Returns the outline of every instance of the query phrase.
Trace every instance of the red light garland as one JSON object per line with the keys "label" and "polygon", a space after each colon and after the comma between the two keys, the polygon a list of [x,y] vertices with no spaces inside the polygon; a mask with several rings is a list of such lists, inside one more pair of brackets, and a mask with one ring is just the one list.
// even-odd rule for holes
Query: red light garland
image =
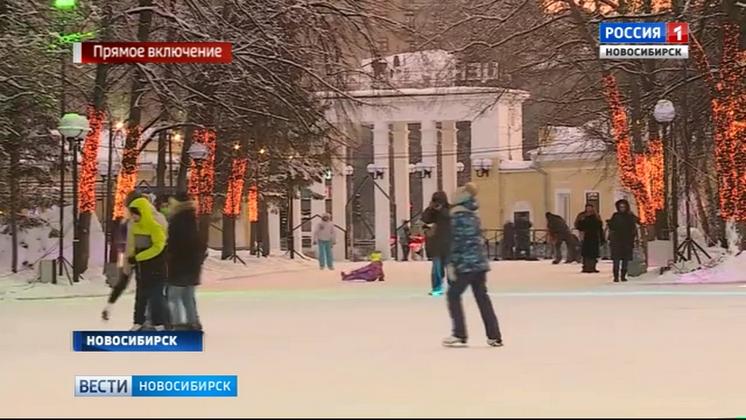
{"label": "red light garland", "polygon": [[204,144],[208,150],[208,155],[201,164],[199,172],[195,160],[191,160],[188,188],[190,194],[196,202],[199,214],[212,214],[214,181],[214,170],[215,156],[216,136],[214,131],[198,129],[194,131],[193,142]]}
{"label": "red light garland", "polygon": [[93,213],[96,208],[96,200],[95,185],[98,174],[98,155],[100,143],[100,138],[105,119],[105,113],[102,111],[97,111],[92,107],[88,107],[88,117],[90,130],[85,139],[81,153],[81,159],[78,198],[79,203],[78,208],[80,213]]}
{"label": "red light garland", "polygon": [[127,132],[127,136],[121,161],[121,168],[117,180],[117,187],[115,195],[115,202],[113,210],[113,219],[123,218],[126,214],[125,201],[127,195],[135,189],[136,182],[138,174],[138,163],[139,157],[138,148],[141,136],[141,128],[136,126],[132,128]]}
{"label": "red light garland", "polygon": [[250,186],[247,200],[248,214],[248,218],[250,222],[258,222],[258,191],[256,186]]}
{"label": "red light garland", "polygon": [[[653,220],[654,210],[646,184],[637,170],[638,165],[633,161],[627,121],[626,111],[622,103],[616,79],[612,74],[603,77],[604,94],[612,115],[612,131],[616,142],[617,160],[621,180],[623,185],[633,193],[637,204],[641,223],[650,224]],[[646,171],[644,176],[650,176]]]}
{"label": "red light garland", "polygon": [[236,158],[233,160],[231,174],[228,183],[225,203],[223,211],[225,215],[235,217],[240,214],[240,210],[241,198],[243,193],[244,183],[244,177],[248,162],[248,158],[242,157],[244,158]]}
{"label": "red light garland", "polygon": [[746,120],[746,68],[743,64],[746,52],[739,49],[740,30],[738,26],[727,23],[722,26],[723,36],[723,48],[720,64],[720,69],[716,77],[710,70],[710,66],[704,50],[697,40],[693,38],[693,50],[696,61],[712,95],[711,105],[715,124],[715,159],[717,171],[721,216],[727,220],[746,221],[746,144],[744,140],[746,129],[739,123]]}

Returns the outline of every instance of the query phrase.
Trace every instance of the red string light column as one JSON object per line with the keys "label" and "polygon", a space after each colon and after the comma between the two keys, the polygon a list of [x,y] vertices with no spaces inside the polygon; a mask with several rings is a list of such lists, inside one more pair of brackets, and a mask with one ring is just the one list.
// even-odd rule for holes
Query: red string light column
{"label": "red string light column", "polygon": [[138,174],[138,168],[139,156],[138,147],[141,136],[141,131],[140,127],[133,127],[126,133],[127,137],[121,160],[121,167],[117,179],[114,208],[112,213],[114,220],[124,217],[126,213],[125,202],[126,196],[134,190]]}
{"label": "red string light column", "polygon": [[98,174],[98,155],[100,143],[100,137],[106,116],[103,111],[97,111],[90,107],[88,108],[88,117],[90,130],[85,139],[81,153],[81,160],[78,199],[80,214],[91,213],[95,212],[96,206],[96,200],[95,185]]}
{"label": "red string light column", "polygon": [[256,186],[251,186],[248,193],[247,198],[247,215],[250,222],[257,222],[259,218],[258,215],[258,190]]}
{"label": "red string light column", "polygon": [[223,212],[226,215],[232,217],[237,217],[240,213],[241,197],[242,199],[244,184],[244,177],[249,159],[244,157],[234,158],[232,165],[231,174],[228,181],[226,196]]}
{"label": "red string light column", "polygon": [[[650,224],[654,217],[654,210],[650,196],[649,189],[642,177],[638,172],[638,166],[647,167],[647,163],[643,165],[637,165],[632,156],[626,111],[622,103],[617,82],[613,75],[607,75],[603,79],[604,94],[612,115],[612,132],[614,136],[616,145],[618,167],[622,184],[633,193],[638,209],[641,224]],[[646,171],[644,176],[650,176]]]}
{"label": "red string light column", "polygon": [[717,173],[721,216],[727,220],[746,221],[746,142],[744,138],[746,130],[742,125],[746,118],[746,66],[743,65],[746,51],[741,51],[739,46],[740,32],[738,25],[726,24],[722,26],[723,40],[723,48],[718,74],[713,74],[709,61],[702,47],[697,40],[693,39],[693,54],[712,96],[711,105],[715,127],[715,158]]}

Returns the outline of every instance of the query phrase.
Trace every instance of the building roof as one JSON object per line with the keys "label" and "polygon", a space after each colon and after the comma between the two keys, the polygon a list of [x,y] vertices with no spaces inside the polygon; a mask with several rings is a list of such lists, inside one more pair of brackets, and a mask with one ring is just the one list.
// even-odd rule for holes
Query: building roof
{"label": "building roof", "polygon": [[547,138],[544,144],[528,152],[532,160],[545,162],[549,161],[590,160],[601,160],[610,150],[612,145],[597,133],[609,132],[600,123],[592,122],[578,127],[564,126],[550,126],[547,130]]}

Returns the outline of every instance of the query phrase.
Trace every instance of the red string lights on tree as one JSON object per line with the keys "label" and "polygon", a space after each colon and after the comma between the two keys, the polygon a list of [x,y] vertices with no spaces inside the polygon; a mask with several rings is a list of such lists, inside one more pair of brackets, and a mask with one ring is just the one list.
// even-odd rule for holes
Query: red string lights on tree
{"label": "red string lights on tree", "polygon": [[721,216],[727,220],[746,221],[746,140],[746,130],[741,123],[746,121],[746,68],[744,64],[746,51],[740,50],[739,43],[740,35],[738,26],[728,23],[722,26],[723,48],[718,74],[713,74],[704,49],[693,36],[693,54],[712,96],[711,104],[715,128],[715,158],[717,173]]}
{"label": "red string lights on tree", "polygon": [[616,79],[613,75],[607,75],[603,79],[604,94],[612,115],[612,132],[615,138],[617,159],[622,184],[633,193],[637,205],[641,223],[650,224],[653,220],[655,211],[650,196],[648,187],[638,172],[636,162],[632,160],[632,155],[626,111],[622,103]]}
{"label": "red string lights on tree", "polygon": [[230,178],[229,177],[227,188],[225,203],[223,211],[224,214],[233,217],[240,215],[240,208],[244,185],[244,176],[247,168],[248,158],[240,157],[233,160]]}
{"label": "red string lights on tree", "polygon": [[190,167],[190,173],[188,185],[189,192],[196,202],[199,214],[212,214],[214,179],[215,148],[216,144],[216,136],[214,131],[200,129],[194,131],[193,142],[202,144],[207,147],[208,153],[207,157],[201,162],[198,169],[197,161],[192,160]]}
{"label": "red string lights on tree", "polygon": [[98,174],[98,155],[100,143],[100,138],[105,119],[105,113],[102,111],[97,111],[92,107],[88,107],[88,117],[90,130],[86,136],[81,153],[81,159],[78,198],[79,205],[78,208],[80,213],[94,213],[96,206],[96,200],[95,185]]}
{"label": "red string lights on tree", "polygon": [[127,195],[135,189],[138,173],[139,150],[138,148],[141,136],[141,131],[140,127],[134,127],[127,132],[127,136],[121,160],[121,166],[116,185],[115,202],[113,210],[113,219],[123,218],[126,214],[125,201]]}
{"label": "red string lights on tree", "polygon": [[250,222],[257,222],[259,218],[258,215],[258,190],[256,186],[250,186],[247,198],[248,218]]}

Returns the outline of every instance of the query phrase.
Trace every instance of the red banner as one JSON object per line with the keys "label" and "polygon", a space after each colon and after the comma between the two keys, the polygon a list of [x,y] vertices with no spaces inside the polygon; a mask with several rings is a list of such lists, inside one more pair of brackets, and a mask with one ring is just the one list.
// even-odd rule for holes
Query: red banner
{"label": "red banner", "polygon": [[171,43],[151,42],[147,43],[129,42],[104,43],[98,42],[73,43],[73,62],[77,64],[86,64],[109,63],[113,64],[128,63],[232,63],[232,43]]}

